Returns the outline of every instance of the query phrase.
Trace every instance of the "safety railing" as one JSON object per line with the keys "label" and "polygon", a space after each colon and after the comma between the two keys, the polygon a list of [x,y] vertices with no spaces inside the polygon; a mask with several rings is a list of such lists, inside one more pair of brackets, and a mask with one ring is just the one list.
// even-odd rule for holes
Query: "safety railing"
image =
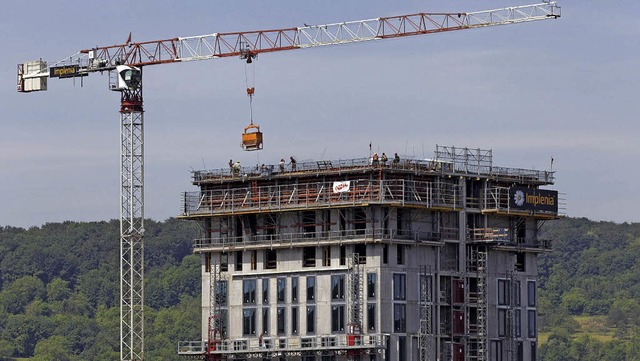
{"label": "safety railing", "polygon": [[446,159],[426,159],[404,158],[397,160],[390,156],[387,161],[380,160],[376,161],[371,158],[361,158],[332,160],[310,161],[299,162],[294,165],[290,163],[280,164],[266,164],[251,166],[231,166],[226,169],[200,170],[193,171],[193,181],[197,182],[231,180],[235,178],[258,177],[272,176],[309,173],[325,173],[329,171],[343,172],[364,169],[381,169],[388,168],[418,172],[483,176],[493,176],[504,177],[515,181],[530,182],[541,182],[549,184],[554,183],[554,172],[520,168],[498,167],[493,166],[489,163],[477,163],[469,159],[453,161]]}
{"label": "safety railing", "polygon": [[204,341],[181,341],[178,345],[178,354],[183,355],[226,354],[263,354],[277,356],[281,353],[285,353],[322,350],[327,351],[353,350],[382,349],[386,347],[386,335],[380,334],[368,335],[329,335],[307,336],[275,337],[263,337],[241,338],[232,340]]}
{"label": "safety railing", "polygon": [[523,248],[528,248],[551,249],[552,245],[551,240],[543,239],[532,240],[514,236],[513,233],[508,228],[498,227],[493,228],[489,227],[490,228],[477,228],[469,229],[468,234],[467,241],[477,243],[497,244],[503,246],[511,246]]}
{"label": "safety railing", "polygon": [[379,228],[375,229],[351,230],[317,232],[301,232],[270,234],[265,234],[237,237],[218,237],[193,240],[193,247],[195,251],[203,249],[221,249],[255,247],[291,246],[304,243],[319,244],[353,240],[387,240],[410,241],[418,243],[423,242],[438,242],[442,241],[442,236],[441,232],[419,231],[395,230],[382,229]]}
{"label": "safety railing", "polygon": [[417,205],[432,208],[459,209],[462,205],[460,186],[454,183],[399,180],[352,180],[343,182],[348,185],[340,190],[335,190],[333,182],[323,182],[295,183],[271,186],[243,187],[195,192],[184,192],[182,196],[182,216],[200,215],[231,214],[242,212],[261,212],[323,208],[344,205],[354,206],[373,203],[382,204]]}

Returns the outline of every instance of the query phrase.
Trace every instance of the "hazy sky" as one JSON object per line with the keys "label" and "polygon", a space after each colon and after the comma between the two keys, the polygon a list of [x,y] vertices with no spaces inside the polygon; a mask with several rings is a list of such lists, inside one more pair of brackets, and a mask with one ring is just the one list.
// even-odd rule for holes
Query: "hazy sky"
{"label": "hazy sky", "polygon": [[[566,198],[568,215],[599,220],[639,222],[638,203],[640,112],[640,22],[636,20],[640,5],[637,1],[561,1],[562,19],[332,47],[264,54],[257,59],[254,118],[264,131],[265,149],[260,152],[243,152],[239,145],[241,132],[249,120],[244,63],[236,58],[145,67],[145,216],[159,221],[179,214],[181,192],[196,190],[190,183],[190,169],[224,168],[231,157],[245,165],[276,162],[291,155],[302,160],[367,157],[371,141],[374,150],[431,159],[436,144],[493,150],[495,166],[548,169],[553,156],[557,190]],[[38,0],[29,2],[7,1],[0,15],[0,185],[0,224],[27,227],[48,222],[106,220],[119,218],[119,94],[107,90],[108,76],[94,73],[81,82],[68,79],[50,79],[48,92],[21,94],[15,92],[17,63],[41,58],[52,63],[83,49],[124,42],[131,31],[134,42],[224,32],[301,26],[421,12],[474,11],[533,3],[501,0],[311,1],[218,1],[120,0],[104,1]]]}

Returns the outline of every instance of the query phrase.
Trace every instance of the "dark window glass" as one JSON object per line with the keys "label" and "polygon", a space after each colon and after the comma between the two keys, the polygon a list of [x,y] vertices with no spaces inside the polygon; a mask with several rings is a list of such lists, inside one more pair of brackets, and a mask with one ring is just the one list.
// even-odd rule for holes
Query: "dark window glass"
{"label": "dark window glass", "polygon": [[376,294],[376,284],[377,274],[375,273],[368,273],[367,276],[367,297],[370,298],[375,298]]}
{"label": "dark window glass", "polygon": [[521,282],[519,281],[515,281],[514,290],[514,302],[515,306],[521,306]]}
{"label": "dark window glass", "polygon": [[535,307],[536,305],[536,282],[534,281],[528,281],[528,306],[531,307]]}
{"label": "dark window glass", "polygon": [[504,309],[498,309],[498,336],[502,337],[506,336],[507,321],[506,318],[506,310]]}
{"label": "dark window glass", "polygon": [[303,250],[303,267],[315,267],[316,265],[316,247],[304,247]]}
{"label": "dark window glass", "polygon": [[269,279],[262,279],[262,303],[266,305],[267,304],[269,304]]}
{"label": "dark window glass", "polygon": [[306,329],[307,334],[311,334],[315,332],[315,321],[316,323],[315,316],[315,306],[307,306]]}
{"label": "dark window glass", "polygon": [[236,270],[242,270],[243,262],[243,255],[242,251],[238,251],[235,253],[236,257]]}
{"label": "dark window glass", "polygon": [[515,311],[514,309],[514,317],[515,335],[517,337],[521,337],[521,311],[520,309],[516,309]]}
{"label": "dark window glass", "polygon": [[264,307],[262,310],[262,330],[263,334],[269,334],[269,316],[270,310],[268,307]]}
{"label": "dark window glass", "polygon": [[382,248],[383,254],[383,261],[382,259],[383,264],[388,264],[388,248],[389,248],[387,244],[383,244],[383,250]]}
{"label": "dark window glass", "polygon": [[375,331],[376,311],[376,305],[374,304],[368,304],[367,307],[367,326],[368,330],[373,331]]}
{"label": "dark window glass", "polygon": [[250,280],[244,280],[243,283],[243,303],[246,304],[255,304],[256,300],[256,282],[255,278]]}
{"label": "dark window glass", "polygon": [[502,361],[502,342],[499,340],[491,340],[490,348],[491,360],[494,361]]}
{"label": "dark window glass", "polygon": [[286,278],[278,278],[277,281],[277,301],[280,302],[285,302],[286,286]]}
{"label": "dark window glass", "polygon": [[344,332],[344,305],[332,305],[332,311],[331,315],[332,317],[331,321],[332,327],[332,332]]}
{"label": "dark window glass", "polygon": [[315,302],[315,282],[316,280],[314,276],[307,276],[306,278],[307,286],[306,290],[307,290],[306,296],[306,300],[309,302]]}
{"label": "dark window glass", "polygon": [[537,337],[536,315],[536,311],[534,310],[529,310],[528,313],[528,336],[529,338],[533,338]]}
{"label": "dark window glass", "polygon": [[243,335],[247,336],[250,335],[254,335],[256,334],[255,323],[255,319],[256,309],[252,308],[247,308],[243,310]]}
{"label": "dark window glass", "polygon": [[398,244],[396,248],[397,250],[397,264],[399,265],[403,265],[404,263],[404,245]]}
{"label": "dark window glass", "polygon": [[298,295],[299,291],[298,284],[298,277],[292,277],[291,280],[291,302],[293,303],[297,303],[298,301]]}
{"label": "dark window glass", "polygon": [[498,290],[498,305],[507,305],[507,280],[501,279],[499,279],[498,282],[497,286]]}
{"label": "dark window glass", "polygon": [[295,334],[294,335],[298,334],[299,318],[298,319],[299,313],[299,308],[297,307],[292,307],[291,310],[291,334]]}
{"label": "dark window glass", "polygon": [[335,300],[339,300],[344,299],[344,282],[345,278],[344,275],[334,275],[331,277],[332,295],[332,299]]}
{"label": "dark window glass", "polygon": [[395,305],[394,303],[394,331],[402,333],[406,332],[406,305],[404,304],[400,304],[396,303]]}
{"label": "dark window glass", "polygon": [[405,300],[406,298],[406,275],[404,274],[393,274],[393,299],[396,300]]}
{"label": "dark window glass", "polygon": [[277,331],[278,335],[285,334],[286,330],[285,307],[278,307],[277,310]]}

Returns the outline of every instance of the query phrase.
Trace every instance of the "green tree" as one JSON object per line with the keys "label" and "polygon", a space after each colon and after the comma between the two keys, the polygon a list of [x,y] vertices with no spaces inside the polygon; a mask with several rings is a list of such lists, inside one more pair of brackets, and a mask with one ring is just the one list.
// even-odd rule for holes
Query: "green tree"
{"label": "green tree", "polygon": [[26,306],[34,300],[43,298],[45,294],[45,290],[44,283],[39,278],[32,276],[24,276],[7,285],[0,293],[0,304],[5,311],[9,313],[16,314],[23,312]]}
{"label": "green tree", "polygon": [[71,350],[72,346],[72,342],[68,337],[57,335],[39,341],[35,348],[35,354],[33,358],[34,361],[49,361],[53,360],[60,361],[73,361],[80,360],[77,356],[73,355]]}

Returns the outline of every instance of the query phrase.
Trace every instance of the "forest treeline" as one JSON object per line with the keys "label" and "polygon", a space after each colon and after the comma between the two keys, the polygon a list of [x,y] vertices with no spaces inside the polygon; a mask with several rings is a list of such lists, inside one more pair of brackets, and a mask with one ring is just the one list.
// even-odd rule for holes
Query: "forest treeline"
{"label": "forest treeline", "polygon": [[[119,358],[119,221],[104,222],[74,222],[52,223],[26,229],[7,226],[0,228],[0,360],[23,358],[35,360],[113,360]],[[547,222],[541,229],[540,237],[553,240],[554,251],[539,257],[539,322],[540,332],[549,336],[540,348],[540,359],[546,361],[599,360],[640,360],[640,224],[621,224],[591,221],[582,217]],[[169,219],[163,222],[145,221],[145,358],[149,360],[181,360],[176,353],[178,340],[200,340],[200,260],[191,251],[191,241],[198,237],[198,226],[191,222]],[[596,316],[604,322],[599,325],[613,331],[611,337],[601,338],[586,335],[576,336],[582,326],[575,320],[581,316]]]}
{"label": "forest treeline", "polygon": [[[75,222],[51,223],[27,229],[0,226],[0,360],[11,360],[15,358],[28,358],[39,361],[119,360],[119,298],[119,220],[106,222]],[[200,340],[200,261],[198,256],[192,254],[191,243],[198,235],[198,226],[191,222],[170,219],[163,222],[145,221],[145,360],[182,360],[177,355],[177,341],[182,340]]]}

